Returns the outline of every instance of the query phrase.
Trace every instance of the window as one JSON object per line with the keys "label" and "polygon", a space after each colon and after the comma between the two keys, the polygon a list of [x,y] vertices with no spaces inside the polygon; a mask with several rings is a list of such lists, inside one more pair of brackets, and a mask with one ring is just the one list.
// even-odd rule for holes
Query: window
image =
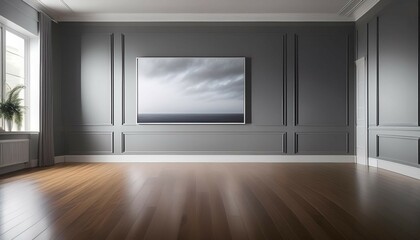
{"label": "window", "polygon": [[[6,98],[9,91],[17,86],[22,85],[26,87],[20,91],[19,96],[22,100],[21,105],[24,106],[22,123],[20,126],[13,122],[11,131],[38,131],[39,127],[39,77],[37,76],[39,73],[39,60],[37,50],[39,49],[37,38],[32,37],[32,38],[11,29],[5,27],[0,24],[0,74],[1,78],[0,91],[2,99]],[[5,120],[1,118],[0,122],[3,129],[9,130],[9,124],[6,124]]]}
{"label": "window", "polygon": [[[26,50],[26,39],[10,31],[6,30],[5,33],[5,73],[4,90],[3,92],[4,96],[12,89],[19,85],[28,86],[26,79],[28,66],[26,58],[27,51]],[[23,89],[20,93],[19,97],[23,100],[21,105],[26,106],[26,99],[25,93],[28,89]],[[25,112],[22,124],[22,129],[27,129],[26,122]],[[13,130],[22,130],[15,124],[13,124]]]}

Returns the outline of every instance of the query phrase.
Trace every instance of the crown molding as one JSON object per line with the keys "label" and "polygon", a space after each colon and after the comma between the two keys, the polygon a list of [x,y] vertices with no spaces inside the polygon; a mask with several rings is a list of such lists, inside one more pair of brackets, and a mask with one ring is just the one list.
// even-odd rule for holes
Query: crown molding
{"label": "crown molding", "polygon": [[336,14],[293,14],[289,13],[275,14],[255,14],[251,13],[243,14],[189,14],[183,14],[179,13],[175,14],[168,14],[160,13],[156,14],[148,13],[125,13],[121,14],[105,13],[91,13],[79,14],[75,13],[59,17],[57,20],[65,22],[351,22],[355,20],[347,16],[340,16]]}
{"label": "crown molding", "polygon": [[355,22],[356,21],[358,20],[363,16],[371,9],[382,0],[363,0],[353,11],[351,14],[351,16]]}
{"label": "crown molding", "polygon": [[360,5],[364,0],[348,0],[348,1],[344,6],[338,13],[339,15],[350,16]]}
{"label": "crown molding", "polygon": [[237,13],[233,14],[225,13],[221,14],[211,13],[79,13],[75,12],[62,0],[57,0],[62,6],[63,10],[55,10],[47,6],[40,0],[22,0],[36,10],[44,13],[54,20],[60,22],[353,22],[359,19],[378,3],[382,0],[349,0],[347,4],[336,14],[315,14],[293,13]]}

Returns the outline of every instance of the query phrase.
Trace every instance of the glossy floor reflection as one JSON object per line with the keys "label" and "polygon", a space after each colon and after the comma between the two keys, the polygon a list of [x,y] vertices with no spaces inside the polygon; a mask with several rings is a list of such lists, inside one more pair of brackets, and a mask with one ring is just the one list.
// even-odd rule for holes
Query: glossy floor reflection
{"label": "glossy floor reflection", "polygon": [[420,239],[420,181],[382,170],[374,170],[351,164],[138,164],[66,164],[47,169],[27,171],[1,177],[0,182],[0,239],[219,239],[413,239]]}

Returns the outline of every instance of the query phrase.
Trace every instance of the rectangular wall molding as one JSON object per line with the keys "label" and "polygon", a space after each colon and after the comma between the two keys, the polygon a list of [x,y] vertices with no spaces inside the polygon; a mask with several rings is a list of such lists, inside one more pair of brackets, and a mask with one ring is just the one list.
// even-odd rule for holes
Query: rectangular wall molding
{"label": "rectangular wall molding", "polygon": [[[265,154],[285,154],[287,150],[286,144],[288,135],[284,132],[230,132],[214,131],[208,132],[175,131],[171,132],[123,132],[121,136],[122,149],[122,153],[126,154],[163,153],[214,153],[218,154],[227,153],[233,153],[238,154],[242,153]],[[178,139],[183,139],[182,143]]]}
{"label": "rectangular wall molding", "polygon": [[115,122],[114,115],[115,117],[115,100],[114,102],[115,95],[114,97],[115,91],[115,62],[115,43],[114,45],[115,39],[113,32],[110,36],[110,42],[111,64],[110,68],[111,66],[111,94],[110,92],[111,97],[110,112],[111,112],[110,121],[110,125],[113,126],[114,126]]}
{"label": "rectangular wall molding", "polygon": [[[111,24],[61,23],[58,35],[63,44],[62,55],[56,57],[61,60],[62,97],[64,141],[62,154],[71,155],[97,155],[120,154],[124,155],[157,154],[270,155],[294,155],[294,132],[348,132],[348,138],[354,138],[353,128],[346,123],[352,121],[353,113],[347,116],[349,108],[353,108],[352,100],[352,73],[348,59],[351,54],[354,28],[353,24],[338,23],[333,25],[318,23],[310,28],[305,24],[289,25],[264,24],[260,26],[212,25],[180,25],[176,28],[163,23],[147,25],[123,24],[116,26]],[[246,58],[247,123],[243,126],[211,125],[140,125],[136,123],[137,92],[135,59],[142,56],[157,57],[225,57],[240,56]],[[307,135],[301,135],[298,154],[348,155],[353,153],[353,141],[335,143],[328,150],[323,144],[321,151],[314,151],[301,142],[308,139]],[[311,63],[320,63],[318,58],[325,59],[324,63],[339,62],[332,77],[325,74],[324,68],[311,68]],[[306,98],[300,98],[300,124],[294,127],[295,100],[294,91]],[[309,90],[314,80],[321,82],[313,95]],[[323,100],[317,102],[313,109],[311,99],[319,95],[324,96]],[[295,77],[299,86],[305,86],[305,91],[293,90]],[[321,138],[321,145],[333,136],[328,135]],[[294,64],[305,59],[298,68]],[[337,101],[333,105],[330,111],[328,103]],[[308,77],[307,72],[319,77]],[[335,56],[341,60],[332,62]],[[335,40],[325,43],[331,37]],[[318,53],[328,52],[327,56]],[[322,107],[325,99],[327,106]],[[338,50],[339,54],[330,54]],[[312,39],[316,40],[312,46]]]}
{"label": "rectangular wall molding", "polygon": [[[288,96],[287,89],[287,66],[288,62],[287,57],[287,34],[279,33],[271,34],[273,38],[269,40],[270,44],[266,47],[259,46],[266,55],[265,57],[259,56],[247,56],[246,73],[246,89],[247,115],[248,123],[252,123],[256,126],[260,126],[264,127],[275,126],[281,127],[287,125],[287,100]],[[262,71],[256,75],[253,69],[256,67]],[[268,40],[258,37],[263,42]],[[268,52],[271,52],[270,57]]]}
{"label": "rectangular wall molding", "polygon": [[[369,130],[374,131],[390,131],[407,132],[416,131],[420,131],[420,127],[414,127],[396,126],[369,126]],[[394,135],[399,135],[397,134],[396,134]]]}
{"label": "rectangular wall molding", "polygon": [[349,134],[346,132],[296,132],[294,137],[295,141],[295,154],[319,154],[326,153],[345,154],[349,154]]}
{"label": "rectangular wall molding", "polygon": [[[345,127],[349,126],[350,110],[349,96],[350,72],[350,53],[351,49],[350,42],[351,42],[350,35],[341,36],[329,35],[318,35],[316,34],[308,36],[302,36],[295,33],[294,40],[295,38],[294,56],[295,60],[294,67],[295,74],[294,81],[294,126],[315,127]],[[331,56],[329,59],[327,55],[322,57],[328,58],[323,60],[324,61],[331,60],[331,62],[336,62],[344,59],[345,64],[344,69],[344,74],[341,72],[331,72],[338,75],[344,79],[344,84],[343,82],[345,99],[341,107],[330,106],[331,110],[334,107],[338,110],[341,109],[345,109],[340,119],[333,122],[326,122],[326,118],[322,120],[308,120],[304,123],[302,120],[302,116],[300,116],[301,106],[300,98],[306,96],[305,94],[300,92],[302,84],[302,75],[307,76],[314,71],[318,71],[323,68],[312,69],[307,73],[303,72],[308,70],[300,66],[300,62],[306,62],[306,66],[308,69],[310,65],[308,59],[304,59],[301,55],[303,51],[305,53],[307,52],[302,50],[300,45],[305,37],[315,39],[310,43],[320,45],[324,41],[319,41],[319,44],[313,41],[321,39],[324,37],[327,39],[334,37],[338,40],[342,40],[342,42],[336,41],[336,46],[334,45],[337,49],[331,50],[342,54],[342,56]],[[323,109],[314,109],[318,111],[318,115],[314,114],[307,114],[306,118],[321,115],[331,115],[326,112],[319,112]],[[318,89],[311,87],[312,92],[319,92],[318,97],[324,97],[327,95],[322,93]],[[310,60],[313,62],[323,61],[317,53],[318,59]],[[318,86],[328,86],[330,85],[318,82]],[[338,71],[335,67],[330,67],[331,71]],[[338,46],[337,43],[342,43],[344,46]],[[326,102],[337,102],[330,99],[330,101],[323,101]],[[313,101],[318,98],[312,97]],[[310,81],[306,78],[308,85]],[[343,52],[338,51],[339,47]],[[325,79],[315,79],[320,80],[326,81]],[[336,78],[333,82],[340,79]],[[319,107],[324,104],[318,104]],[[343,59],[335,59],[338,57]],[[314,76],[318,74],[310,74]],[[329,45],[328,48],[332,48]],[[339,97],[339,95],[333,97]]]}
{"label": "rectangular wall molding", "polygon": [[[419,126],[419,108],[418,99],[419,95],[418,78],[418,20],[414,21],[412,20],[418,18],[418,1],[396,1],[377,16],[377,36],[376,46],[377,68],[377,99],[378,125],[384,127],[392,127],[399,126],[412,127]],[[417,11],[413,10],[417,8]]]}
{"label": "rectangular wall molding", "polygon": [[368,61],[368,70],[369,120],[369,164],[375,166],[386,166],[386,169],[400,169],[399,165],[407,165],[416,168],[420,166],[419,127],[420,123],[419,84],[418,78],[419,70],[419,38],[418,34],[419,16],[419,2],[415,0],[391,1],[373,11],[365,18],[360,19],[355,25],[359,36],[357,45],[359,57],[366,57]]}
{"label": "rectangular wall molding", "polygon": [[288,77],[287,79],[288,71],[288,58],[287,60],[288,54],[287,55],[288,44],[287,39],[288,35],[286,34],[284,35],[283,36],[283,124],[281,125],[286,126],[288,125],[287,120],[287,102],[288,104],[287,97],[288,97],[287,90],[287,85]]}
{"label": "rectangular wall molding", "polygon": [[126,125],[126,121],[125,117],[126,109],[125,111],[126,105],[126,98],[125,100],[126,94],[126,81],[125,76],[126,78],[125,70],[126,72],[126,68],[125,63],[126,65],[125,58],[125,35],[123,34],[121,34],[121,66],[122,64],[121,74],[122,94],[121,92],[122,106],[122,110],[121,108],[122,116],[122,125]]}
{"label": "rectangular wall molding", "polygon": [[376,95],[376,126],[378,126],[380,125],[380,121],[379,102],[379,89],[380,79],[379,68],[380,70],[379,57],[380,52],[379,49],[379,15],[376,19],[376,26],[375,24],[376,30],[376,49],[375,47],[376,53],[376,80],[376,87],[375,91]]}
{"label": "rectangular wall molding", "polygon": [[402,136],[394,135],[376,134],[376,157],[380,159],[401,163],[413,165],[417,165],[420,164],[419,159],[419,150],[420,138],[418,137]]}
{"label": "rectangular wall molding", "polygon": [[294,80],[294,114],[293,118],[294,126],[297,126],[298,124],[298,82],[299,74],[298,55],[298,36],[296,33],[294,36]]}
{"label": "rectangular wall molding", "polygon": [[74,132],[70,132],[66,134],[68,142],[67,147],[67,151],[71,154],[110,154],[114,153],[114,132],[105,132],[83,131],[76,131]]}
{"label": "rectangular wall molding", "polygon": [[[115,54],[114,43],[115,39],[113,33],[109,34],[91,34],[91,37],[99,39],[99,36],[104,35],[106,36],[108,42],[107,51],[109,54],[109,59],[104,59],[109,61],[109,67],[103,66],[105,68],[100,70],[101,72],[109,70],[109,85],[110,91],[108,92],[109,96],[109,113],[106,120],[102,121],[97,121],[99,120],[94,121],[81,119],[77,122],[70,124],[74,127],[91,126],[114,126],[115,122],[114,120],[115,112],[114,93],[115,95],[115,79],[114,75],[115,69],[114,63],[115,59]],[[88,73],[91,77],[95,77],[91,68]],[[88,44],[99,44],[99,42],[93,41]],[[102,109],[101,106],[103,106],[104,102],[100,102],[99,108]],[[100,53],[99,51],[95,54],[102,54],[102,50]],[[90,82],[91,78],[84,80]],[[103,83],[99,84],[98,83],[98,87],[103,85]],[[91,90],[92,94],[96,90]],[[83,81],[83,79],[79,80]],[[91,66],[84,66],[87,67]],[[92,106],[89,107],[92,108]]]}
{"label": "rectangular wall molding", "polygon": [[354,41],[351,41],[351,36],[349,35],[347,35],[346,64],[347,65],[346,70],[346,83],[345,81],[346,88],[346,92],[345,90],[346,96],[346,101],[345,106],[346,104],[346,108],[345,115],[346,113],[345,122],[345,126],[350,126],[350,81],[351,73],[350,64],[353,64],[353,59],[351,54],[352,48],[351,49],[351,44],[354,44]]}

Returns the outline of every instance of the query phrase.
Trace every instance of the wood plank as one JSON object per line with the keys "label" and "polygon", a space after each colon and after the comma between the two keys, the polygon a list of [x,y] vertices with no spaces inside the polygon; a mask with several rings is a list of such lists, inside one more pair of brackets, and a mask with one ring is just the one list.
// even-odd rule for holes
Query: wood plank
{"label": "wood plank", "polygon": [[262,164],[250,163],[236,164],[222,163],[120,164],[104,164],[62,164],[54,167],[26,171],[0,176],[0,239],[178,239],[182,240],[211,239],[407,239],[420,239],[420,181],[382,170],[372,170],[352,164]]}

